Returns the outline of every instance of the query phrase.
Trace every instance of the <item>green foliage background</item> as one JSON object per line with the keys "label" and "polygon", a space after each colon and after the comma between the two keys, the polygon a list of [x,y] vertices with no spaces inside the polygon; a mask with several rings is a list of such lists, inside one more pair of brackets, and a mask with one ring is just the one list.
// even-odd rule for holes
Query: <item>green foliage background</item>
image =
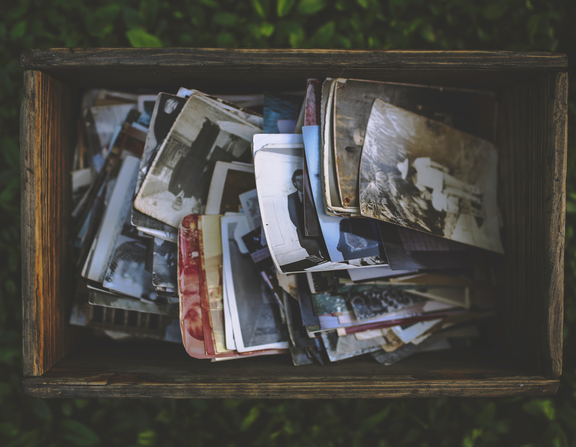
{"label": "green foliage background", "polygon": [[65,0],[2,0],[0,20],[0,252],[0,446],[57,446],[252,445],[357,445],[472,446],[495,445],[520,446],[576,446],[576,365],[574,353],[576,338],[576,243],[574,235],[576,204],[576,151],[573,143],[576,106],[571,88],[570,112],[566,252],[565,366],[559,393],[551,398],[384,400],[289,401],[202,401],[82,399],[43,400],[24,397],[21,388],[21,328],[19,214],[19,159],[18,136],[22,76],[18,56],[23,49],[46,47],[157,46],[382,49],[488,49],[560,51],[574,55],[576,50],[576,2],[568,0],[428,0],[248,0],[101,0],[82,3]]}

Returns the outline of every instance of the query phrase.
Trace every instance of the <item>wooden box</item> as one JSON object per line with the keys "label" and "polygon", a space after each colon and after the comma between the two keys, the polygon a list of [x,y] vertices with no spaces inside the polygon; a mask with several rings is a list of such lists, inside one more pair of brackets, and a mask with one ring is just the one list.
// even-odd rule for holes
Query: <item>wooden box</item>
{"label": "wooden box", "polygon": [[[24,386],[29,395],[49,397],[142,397],[375,398],[413,396],[493,396],[555,393],[562,367],[563,280],[567,119],[567,56],[547,53],[294,50],[160,49],[48,49],[23,52],[24,86],[21,120]],[[288,355],[214,363],[189,358],[181,346],[149,342],[130,344],[79,340],[79,330],[69,325],[72,271],[69,259],[70,166],[80,89],[94,87],[174,91],[179,85],[215,93],[261,92],[267,89],[303,89],[307,78],[342,77],[482,89],[498,93],[498,137],[506,254],[503,293],[497,320],[498,348],[419,354],[386,368],[367,358],[321,366],[294,367]]]}

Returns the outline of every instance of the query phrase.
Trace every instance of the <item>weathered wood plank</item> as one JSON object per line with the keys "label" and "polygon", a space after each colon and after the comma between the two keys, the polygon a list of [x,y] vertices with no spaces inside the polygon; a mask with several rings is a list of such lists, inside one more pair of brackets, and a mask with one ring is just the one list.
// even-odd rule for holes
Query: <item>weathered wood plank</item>
{"label": "weathered wood plank", "polygon": [[506,291],[502,302],[501,324],[504,343],[511,356],[540,374],[560,376],[562,368],[563,274],[565,212],[567,90],[567,73],[552,73],[503,91],[500,113],[500,128],[501,176],[506,234],[506,255],[505,275]]}
{"label": "weathered wood plank", "polygon": [[420,354],[386,368],[373,361],[362,359],[324,366],[293,367],[288,357],[282,356],[271,359],[245,359],[233,362],[213,363],[184,357],[177,350],[158,351],[126,348],[109,351],[91,351],[67,357],[43,376],[24,379],[26,393],[43,397],[68,397],[73,396],[98,397],[253,398],[334,398],[338,397],[357,398],[405,397],[538,395],[555,393],[559,380],[540,376],[528,375],[509,363],[470,351]]}
{"label": "weathered wood plank", "polygon": [[358,68],[376,68],[381,69],[405,67],[413,69],[444,69],[448,66],[452,70],[464,69],[487,70],[565,70],[567,66],[567,57],[563,54],[540,52],[482,51],[409,51],[361,50],[235,49],[201,48],[58,48],[29,50],[22,53],[22,68],[26,70],[55,68],[62,70],[74,67],[101,67],[114,68],[119,65],[129,67],[155,67],[164,70],[170,67],[201,68],[212,67],[227,68],[231,66],[256,67],[290,67],[297,70],[300,64],[304,64],[308,67],[346,67],[353,65]]}
{"label": "weathered wood plank", "polygon": [[72,135],[71,120],[71,92],[65,85],[38,71],[27,71],[24,75],[24,91],[21,112],[21,120],[22,256],[23,355],[24,376],[40,376],[69,351],[71,329],[66,318],[68,307],[68,286],[70,279],[68,272],[68,240],[67,227],[69,212],[69,152]]}
{"label": "weathered wood plank", "polygon": [[409,381],[390,384],[382,383],[362,383],[351,381],[344,382],[308,383],[276,383],[272,384],[265,382],[245,384],[218,384],[199,382],[187,385],[164,383],[152,383],[135,380],[122,383],[123,378],[119,378],[120,383],[116,383],[98,386],[50,384],[50,382],[39,384],[39,379],[25,379],[23,388],[27,394],[37,397],[52,398],[58,397],[109,398],[231,398],[239,399],[258,398],[322,399],[345,398],[458,397],[496,397],[530,395],[551,395],[557,391],[559,384],[558,379],[536,379],[520,376],[510,380],[447,380],[441,379],[433,381],[416,383]]}
{"label": "weathered wood plank", "polygon": [[175,48],[152,49],[116,48],[87,49],[83,48],[60,49],[29,50],[22,53],[21,62],[23,69],[41,70],[65,82],[87,86],[120,86],[126,88],[185,85],[210,91],[226,92],[241,89],[248,91],[271,89],[303,88],[307,78],[344,77],[432,85],[475,86],[493,84],[512,83],[545,71],[566,70],[567,58],[563,54],[480,51],[409,51],[357,50],[219,49]]}

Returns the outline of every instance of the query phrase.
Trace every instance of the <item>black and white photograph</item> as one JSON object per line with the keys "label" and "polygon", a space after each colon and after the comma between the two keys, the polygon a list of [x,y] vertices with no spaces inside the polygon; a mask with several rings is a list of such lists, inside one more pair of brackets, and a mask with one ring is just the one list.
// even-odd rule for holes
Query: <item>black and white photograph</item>
{"label": "black and white photograph", "polygon": [[256,189],[254,189],[243,193],[239,195],[239,199],[242,207],[242,210],[246,217],[248,224],[249,229],[253,230],[257,228],[262,227],[262,223],[257,193]]}
{"label": "black and white photograph", "polygon": [[425,298],[413,295],[400,288],[389,288],[384,290],[375,289],[371,290],[350,292],[348,295],[348,300],[358,320],[363,320],[368,319],[409,307],[415,304],[425,301]]}
{"label": "black and white photograph", "polygon": [[148,301],[133,298],[108,291],[92,284],[88,284],[89,293],[88,302],[93,305],[139,312],[170,316],[171,318],[179,319],[179,307],[178,303],[171,303],[164,300]]}
{"label": "black and white photograph", "polygon": [[377,232],[367,219],[359,218],[350,218],[328,215],[325,209],[323,198],[321,176],[320,139],[318,126],[304,126],[303,131],[304,144],[312,195],[314,200],[321,231],[325,242],[331,262],[338,262],[354,260],[360,260],[360,265],[386,265],[386,259],[382,248],[379,244],[379,236]]}
{"label": "black and white photograph", "polygon": [[331,362],[335,362],[349,358],[381,350],[381,343],[386,341],[382,339],[358,340],[352,335],[341,337],[335,332],[323,332],[321,335],[328,357]]}
{"label": "black and white photograph", "polygon": [[255,168],[259,205],[267,241],[273,258],[279,270],[283,273],[301,272],[314,267],[329,263],[329,258],[324,241],[321,237],[310,237],[305,235],[302,198],[303,192],[302,148],[286,148],[284,153],[264,148],[255,153]]}
{"label": "black and white photograph", "polygon": [[155,301],[157,298],[156,292],[152,282],[152,274],[145,267],[148,248],[148,244],[153,243],[151,238],[139,236],[138,231],[130,222],[130,215],[126,214],[124,224],[116,242],[108,268],[102,284],[104,288],[129,296],[148,301]]}
{"label": "black and white photograph", "polygon": [[241,248],[242,243],[241,238],[246,231],[236,231],[240,224],[246,228],[245,216],[224,216],[222,220],[223,276],[226,283],[226,293],[232,318],[235,343],[237,352],[246,352],[265,349],[283,349],[288,348],[288,335],[286,327],[282,320],[281,309],[272,292],[265,283],[248,252],[242,253]]}
{"label": "black and white photograph", "polygon": [[126,222],[129,224],[131,201],[137,174],[139,159],[128,155],[122,162],[116,177],[111,177],[106,192],[105,202],[107,206],[98,231],[93,241],[81,275],[87,279],[100,283],[103,281],[108,266],[111,261],[118,238],[125,226]]}
{"label": "black and white photograph", "polygon": [[210,215],[219,214],[224,214],[228,212],[240,212],[241,204],[239,196],[242,194],[255,189],[255,182],[253,165],[242,163],[233,163],[218,161],[215,166],[210,185],[205,213]]}
{"label": "black and white photograph", "polygon": [[153,238],[153,258],[152,281],[155,288],[162,288],[171,291],[177,291],[177,275],[178,259],[177,244],[158,238]]}
{"label": "black and white photograph", "polygon": [[261,131],[260,129],[215,106],[211,101],[199,96],[191,96],[174,124],[169,135],[162,145],[143,183],[134,204],[138,210],[174,227],[178,227],[183,217],[191,213],[202,214],[205,208],[214,166],[217,161],[250,161],[250,143],[254,134]]}
{"label": "black and white photograph", "polygon": [[157,95],[138,95],[138,111],[140,112],[140,116],[138,120],[138,123],[148,128],[150,124],[155,105],[157,99]]}
{"label": "black and white photograph", "polygon": [[500,229],[497,202],[497,150],[490,142],[455,129],[442,123],[428,119],[377,99],[374,103],[369,119],[362,153],[360,173],[360,207],[363,215],[503,254],[499,230]]}
{"label": "black and white photograph", "polygon": [[[137,183],[135,190],[135,197],[139,192],[145,177],[157,154],[159,149],[164,141],[185,103],[187,99],[165,93],[160,93],[157,97],[150,120],[149,128],[139,170]],[[132,224],[139,227],[145,232],[147,228],[167,233],[174,232],[172,227],[149,216],[133,208],[132,213]]]}
{"label": "black and white photograph", "polygon": [[[446,250],[434,251],[430,250],[412,251],[408,252],[405,247],[400,232],[417,232],[413,230],[406,229],[396,225],[385,222],[379,222],[378,228],[390,268],[399,274],[407,270],[442,269],[450,268],[455,269],[469,269],[473,265],[470,246],[466,246],[468,250],[460,250],[452,251]],[[430,235],[430,237],[438,237]]]}

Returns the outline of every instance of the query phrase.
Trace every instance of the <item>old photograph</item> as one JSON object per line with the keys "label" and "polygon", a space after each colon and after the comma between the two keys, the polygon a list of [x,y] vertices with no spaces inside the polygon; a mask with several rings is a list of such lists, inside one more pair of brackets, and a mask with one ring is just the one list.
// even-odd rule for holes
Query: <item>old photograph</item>
{"label": "old photograph", "polygon": [[252,189],[239,195],[239,199],[241,204],[242,210],[246,217],[249,229],[252,230],[262,227],[262,223],[258,198],[256,189]]}
{"label": "old photograph", "polygon": [[178,281],[178,287],[180,298],[180,317],[183,343],[187,352],[191,357],[204,359],[208,357],[205,351],[203,325],[201,306],[200,289],[201,264],[198,223],[198,215],[188,215],[182,221],[179,231],[179,239],[178,248],[179,252]]}
{"label": "old photograph", "polygon": [[386,259],[382,249],[379,245],[379,237],[377,232],[367,219],[350,218],[328,215],[325,210],[323,198],[321,177],[320,138],[318,126],[308,126],[303,128],[305,155],[307,162],[312,194],[321,230],[332,263],[360,259],[360,264],[373,265],[386,265]]}
{"label": "old photograph", "polygon": [[177,290],[177,268],[178,264],[177,249],[177,244],[158,238],[153,238],[153,265],[152,272],[153,276],[152,280],[155,287],[169,289],[174,291]]}
{"label": "old photograph", "polygon": [[[140,190],[145,177],[157,154],[160,147],[164,141],[176,119],[184,106],[187,99],[165,93],[160,93],[157,97],[150,120],[149,128],[139,170],[137,182],[134,195],[136,196]],[[132,213],[132,221],[133,225],[144,228],[148,228],[160,231],[169,232],[174,228],[149,216],[133,208]]]}
{"label": "old photograph", "polygon": [[411,112],[442,122],[455,128],[492,141],[495,133],[496,101],[493,93],[489,92],[436,87],[430,86],[401,84],[353,79],[337,79],[334,94],[334,129],[333,136],[335,169],[343,208],[359,208],[358,185],[358,172],[366,128],[374,100],[379,99]]}
{"label": "old photograph", "polygon": [[242,234],[237,229],[240,220],[244,219],[243,215],[222,217],[223,267],[227,290],[227,295],[233,322],[234,336],[237,352],[246,352],[264,349],[288,348],[288,335],[286,327],[282,320],[279,306],[271,291],[264,282],[257,267],[252,261],[249,252],[241,253]]}
{"label": "old photograph", "polygon": [[377,316],[397,311],[401,309],[409,307],[420,302],[425,301],[425,299],[421,297],[413,295],[400,288],[391,288],[384,290],[371,290],[351,292],[348,295],[348,300],[358,320],[363,320],[373,318]]}
{"label": "old photograph", "polygon": [[499,220],[497,204],[497,151],[492,143],[457,130],[442,123],[425,118],[377,99],[372,109],[363,146],[360,174],[360,201],[361,211],[364,216],[378,219],[503,254],[499,230]]}
{"label": "old photograph", "polygon": [[135,206],[138,210],[172,226],[177,227],[184,216],[193,213],[204,213],[214,166],[217,161],[250,161],[250,143],[254,134],[261,130],[217,107],[211,102],[199,96],[191,96],[176,121],[169,135],[162,145],[135,201]]}
{"label": "old photograph", "polygon": [[282,273],[290,273],[302,271],[330,262],[323,238],[319,237],[310,237],[305,235],[302,198],[303,190],[302,148],[284,148],[284,152],[278,152],[283,149],[269,150],[265,148],[255,153],[255,169],[259,202],[263,225],[269,249],[276,264]]}
{"label": "old photograph", "polygon": [[202,259],[202,277],[203,285],[201,291],[201,300],[206,353],[210,355],[221,354],[227,352],[225,344],[223,297],[222,252],[222,243],[220,215],[205,215],[199,217],[200,241],[200,255]]}
{"label": "old photograph", "polygon": [[254,190],[256,186],[255,182],[253,165],[241,163],[233,163],[218,161],[215,166],[210,185],[205,214],[224,214],[228,212],[239,212],[241,207],[240,195],[249,191]]}
{"label": "old photograph", "polygon": [[130,222],[130,216],[126,212],[124,222],[122,226],[121,231],[116,241],[108,267],[102,284],[104,288],[129,296],[149,301],[154,301],[158,298],[152,281],[152,274],[145,268],[148,245],[154,242],[150,238],[139,236],[137,230]]}

